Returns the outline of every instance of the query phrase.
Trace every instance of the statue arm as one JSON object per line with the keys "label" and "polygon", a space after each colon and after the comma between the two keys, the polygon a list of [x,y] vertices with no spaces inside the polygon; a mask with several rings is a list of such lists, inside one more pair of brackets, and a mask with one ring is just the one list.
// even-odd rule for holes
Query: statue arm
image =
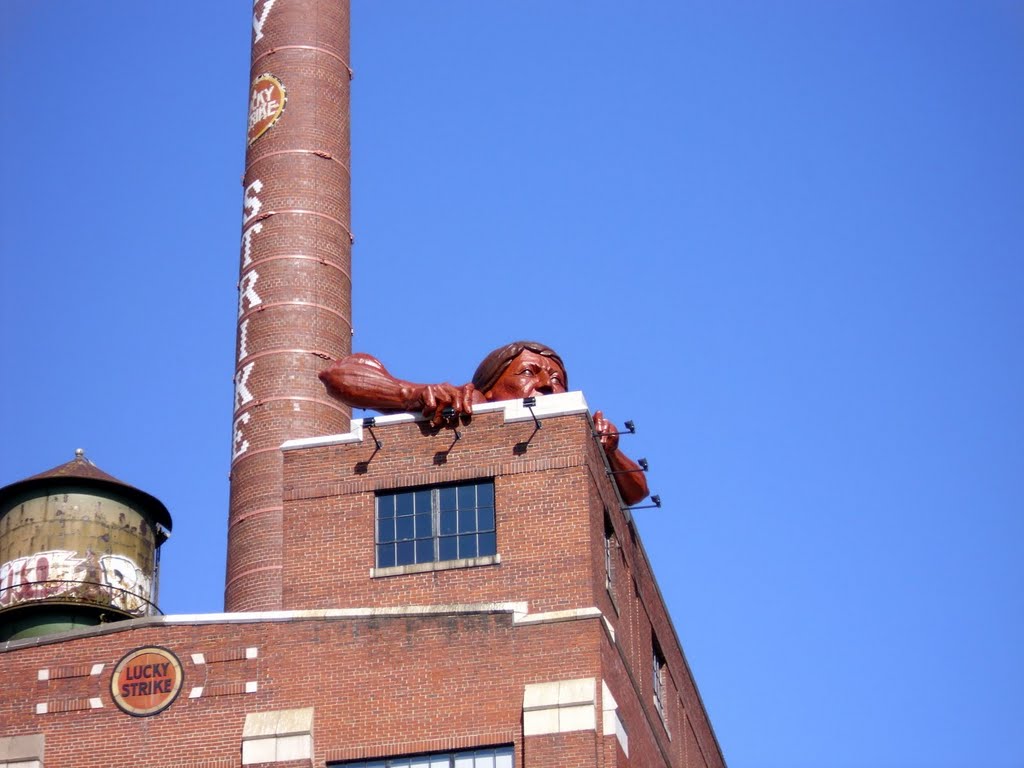
{"label": "statue arm", "polygon": [[625,503],[630,506],[638,503],[648,495],[649,491],[645,473],[639,465],[619,450],[617,430],[613,424],[606,419],[601,411],[596,411],[593,418],[595,430],[600,437],[601,444],[605,451],[612,471],[617,473],[612,476]]}
{"label": "statue arm", "polygon": [[609,462],[613,471],[622,472],[613,476],[625,503],[630,506],[638,503],[646,497],[649,492],[645,473],[635,462],[617,449],[613,452],[608,454]]}
{"label": "statue arm", "polygon": [[441,413],[446,406],[452,406],[457,414],[472,414],[472,404],[483,400],[471,383],[458,387],[448,384],[419,384],[402,380],[392,376],[378,359],[365,353],[355,353],[333,363],[318,375],[330,395],[353,407],[368,408],[387,413],[406,412],[420,412],[436,426],[443,420]]}

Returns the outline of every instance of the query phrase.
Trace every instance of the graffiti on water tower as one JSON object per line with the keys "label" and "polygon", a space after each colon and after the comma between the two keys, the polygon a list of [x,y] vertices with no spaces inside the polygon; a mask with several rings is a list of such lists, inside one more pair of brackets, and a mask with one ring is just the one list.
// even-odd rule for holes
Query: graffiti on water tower
{"label": "graffiti on water tower", "polygon": [[143,614],[147,612],[152,596],[152,580],[136,563],[126,556],[118,554],[97,555],[89,550],[84,554],[67,550],[50,550],[14,559],[0,565],[0,609],[26,602],[48,599],[80,600],[85,602],[109,604],[114,608],[128,613]]}

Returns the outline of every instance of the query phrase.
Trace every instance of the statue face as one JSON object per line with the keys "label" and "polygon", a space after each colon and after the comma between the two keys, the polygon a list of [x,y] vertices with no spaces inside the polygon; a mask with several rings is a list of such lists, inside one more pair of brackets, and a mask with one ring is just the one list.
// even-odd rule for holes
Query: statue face
{"label": "statue face", "polygon": [[500,400],[519,399],[527,396],[561,393],[566,391],[564,371],[556,361],[528,350],[524,350],[509,363],[491,389],[484,394],[487,400]]}

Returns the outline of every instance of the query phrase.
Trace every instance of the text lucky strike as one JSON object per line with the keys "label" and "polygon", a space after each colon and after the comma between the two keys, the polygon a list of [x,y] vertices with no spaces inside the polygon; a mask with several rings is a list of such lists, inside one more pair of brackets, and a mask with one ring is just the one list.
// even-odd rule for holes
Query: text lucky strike
{"label": "text lucky strike", "polygon": [[170,662],[158,663],[131,665],[124,668],[121,675],[121,696],[129,697],[158,694],[172,694],[174,680],[168,670],[171,666]]}

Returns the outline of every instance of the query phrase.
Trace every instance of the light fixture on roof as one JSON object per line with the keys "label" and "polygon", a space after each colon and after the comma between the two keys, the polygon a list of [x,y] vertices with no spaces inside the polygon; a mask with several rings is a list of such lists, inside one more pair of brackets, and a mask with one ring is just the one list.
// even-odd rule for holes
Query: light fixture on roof
{"label": "light fixture on roof", "polygon": [[633,510],[651,508],[661,508],[662,504],[661,500],[660,495],[655,494],[650,497],[652,504],[628,507],[629,510]]}

